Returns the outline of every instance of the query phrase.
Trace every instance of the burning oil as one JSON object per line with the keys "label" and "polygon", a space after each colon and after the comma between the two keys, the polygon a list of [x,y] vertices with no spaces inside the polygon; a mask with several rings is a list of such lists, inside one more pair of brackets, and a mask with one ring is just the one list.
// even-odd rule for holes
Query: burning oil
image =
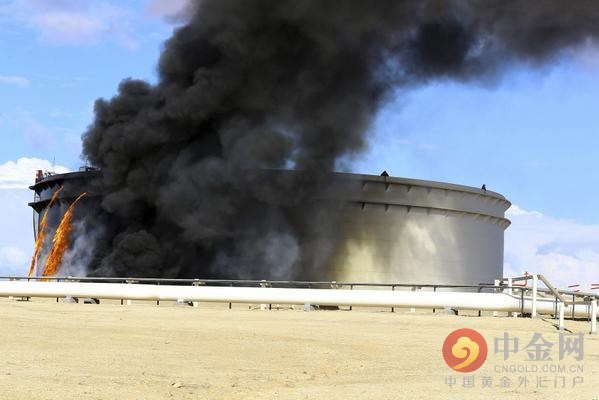
{"label": "burning oil", "polygon": [[28,275],[30,277],[34,274],[39,255],[43,246],[43,242],[45,238],[45,233],[47,225],[47,221],[48,213],[50,209],[55,201],[59,193],[62,191],[63,187],[61,187],[54,192],[42,218],[42,219],[38,233],[38,236],[35,244],[34,255],[33,253],[31,264]]}
{"label": "burning oil", "polygon": [[42,276],[52,276],[56,274],[61,264],[64,253],[68,249],[70,241],[70,233],[72,230],[72,220],[76,204],[87,194],[83,193],[76,198],[76,199],[69,207],[63,217],[53,237],[53,246],[43,271]]}

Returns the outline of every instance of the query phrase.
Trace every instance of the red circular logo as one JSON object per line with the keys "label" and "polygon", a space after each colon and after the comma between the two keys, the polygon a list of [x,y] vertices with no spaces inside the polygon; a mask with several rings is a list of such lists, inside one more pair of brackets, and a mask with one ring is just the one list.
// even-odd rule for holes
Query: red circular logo
{"label": "red circular logo", "polygon": [[444,342],[442,351],[444,359],[449,367],[458,372],[465,373],[472,372],[480,368],[484,363],[486,359],[488,351],[488,346],[483,336],[478,332],[474,330],[466,328],[462,328],[452,332],[447,337]]}

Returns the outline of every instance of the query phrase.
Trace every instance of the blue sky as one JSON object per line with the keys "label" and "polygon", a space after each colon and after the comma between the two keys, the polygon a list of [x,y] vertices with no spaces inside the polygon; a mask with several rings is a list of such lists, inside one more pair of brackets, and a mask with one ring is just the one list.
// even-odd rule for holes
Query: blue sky
{"label": "blue sky", "polygon": [[[481,83],[434,82],[409,90],[398,90],[394,99],[381,110],[371,130],[369,149],[353,160],[348,169],[356,172],[377,173],[386,168],[392,175],[453,182],[475,186],[486,184],[489,189],[502,193],[516,205],[508,214],[513,223],[506,233],[506,273],[517,273],[525,270],[549,273],[562,283],[599,281],[599,210],[596,205],[599,194],[599,175],[595,172],[599,135],[599,50],[588,46],[571,52],[541,68],[519,65],[513,66],[494,81]],[[38,167],[76,170],[83,162],[80,158],[80,136],[93,117],[93,103],[96,98],[113,96],[121,79],[130,77],[156,81],[155,68],[162,44],[175,27],[168,21],[185,0],[162,0],[84,1],[66,0],[0,0],[0,205],[10,211],[0,234],[0,273],[23,273],[32,248],[31,213],[24,204],[32,196],[25,188]]]}
{"label": "blue sky", "polygon": [[398,94],[398,99],[381,114],[374,129],[376,133],[370,151],[357,168],[374,172],[386,167],[394,174],[427,179],[452,181],[474,186],[486,183],[488,188],[502,193],[515,203],[559,217],[575,219],[580,222],[599,223],[599,210],[596,205],[599,194],[599,175],[593,172],[599,146],[599,98],[599,69],[584,63],[582,59],[559,60],[555,65],[541,70],[518,66],[505,72],[500,81],[490,85],[437,82],[414,91]]}
{"label": "blue sky", "polygon": [[79,164],[80,134],[91,121],[94,100],[99,97],[109,97],[113,95],[120,80],[130,77],[155,81],[155,65],[163,42],[172,32],[173,26],[165,23],[162,15],[153,5],[161,2],[141,1],[123,1],[119,2],[51,0],[0,1],[0,52],[3,56],[0,68],[0,130],[2,137],[13,137],[10,142],[3,141],[0,151],[0,159],[14,159],[16,153],[43,158],[55,158],[57,162],[73,168]]}

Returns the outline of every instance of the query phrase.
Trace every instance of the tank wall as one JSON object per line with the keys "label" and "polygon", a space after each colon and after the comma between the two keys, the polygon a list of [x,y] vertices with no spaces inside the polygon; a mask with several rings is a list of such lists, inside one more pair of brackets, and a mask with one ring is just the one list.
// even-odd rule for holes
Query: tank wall
{"label": "tank wall", "polygon": [[327,194],[327,198],[344,200],[345,204],[334,217],[338,222],[338,229],[332,234],[335,245],[331,259],[322,275],[323,279],[349,282],[398,283],[465,284],[491,283],[503,275],[504,230],[511,224],[503,215],[511,203],[498,193],[458,185],[378,176],[339,174],[336,183]]}
{"label": "tank wall", "polygon": [[448,213],[432,210],[375,204],[353,204],[340,213],[340,224],[336,241],[339,245],[325,274],[328,280],[352,282],[423,283],[464,284],[491,283],[502,276],[503,266],[503,228],[499,222],[469,214]]}

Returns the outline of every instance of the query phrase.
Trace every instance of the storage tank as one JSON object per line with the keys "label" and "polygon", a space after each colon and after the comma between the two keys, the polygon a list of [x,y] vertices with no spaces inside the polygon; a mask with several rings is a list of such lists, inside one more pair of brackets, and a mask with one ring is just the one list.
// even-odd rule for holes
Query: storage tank
{"label": "storage tank", "polygon": [[[81,193],[87,193],[76,206],[73,213],[72,235],[80,235],[86,232],[86,228],[79,224],[83,216],[91,214],[103,214],[100,206],[101,194],[99,179],[101,172],[92,168],[82,168],[81,171],[62,174],[46,173],[38,171],[34,185],[29,187],[34,193],[34,200],[29,204],[33,209],[33,226],[34,240],[37,241],[43,217],[46,213],[46,229],[42,247],[31,275],[41,276],[49,254],[52,248],[52,239],[65,213],[69,207]],[[85,274],[85,265],[78,265],[70,269],[73,275]],[[70,248],[77,244],[82,247],[88,245],[71,239]],[[53,195],[58,192],[54,202],[50,205]],[[67,251],[66,260],[71,256]],[[88,263],[89,257],[83,261]]]}
{"label": "storage tank", "polygon": [[394,177],[351,174],[336,174],[337,179],[343,182],[345,206],[339,210],[336,249],[325,278],[348,282],[427,283],[460,284],[490,283],[502,277],[503,267],[504,231],[511,223],[505,217],[505,212],[512,204],[501,195],[488,190],[454,184]]}
{"label": "storage tank", "polygon": [[[491,283],[502,276],[503,266],[504,230],[511,224],[504,216],[511,203],[501,195],[488,190],[454,184],[402,178],[357,174],[335,173],[330,175],[330,184],[317,200],[335,204],[327,209],[335,223],[331,230],[311,241],[312,251],[327,255],[320,269],[301,272],[292,277],[297,280],[380,283],[461,284]],[[60,187],[64,188],[49,213],[48,232],[53,233],[70,202],[82,192],[89,193],[75,211],[75,217],[89,213],[102,214],[101,206],[100,171],[90,169],[78,172],[39,177],[31,188],[36,196],[30,205],[34,210],[34,230],[37,236],[40,219],[47,207],[53,192]],[[289,174],[289,171],[269,171],[275,174]],[[252,276],[251,279],[269,279],[264,276]],[[224,279],[234,279],[238,276],[219,276]],[[205,278],[205,276],[193,276],[187,278]]]}
{"label": "storage tank", "polygon": [[[36,179],[35,184],[29,187],[34,193],[34,200],[28,205],[34,209],[33,217],[34,233],[34,239],[37,239],[42,216],[48,208],[47,223],[50,232],[54,232],[62,217],[71,203],[82,193],[87,193],[75,210],[75,219],[80,215],[90,212],[99,210],[99,204],[101,192],[98,179],[101,175],[101,171],[90,168],[84,168],[80,171],[61,174],[45,173],[39,170]],[[48,206],[54,193],[61,189],[52,207],[49,210]]]}

